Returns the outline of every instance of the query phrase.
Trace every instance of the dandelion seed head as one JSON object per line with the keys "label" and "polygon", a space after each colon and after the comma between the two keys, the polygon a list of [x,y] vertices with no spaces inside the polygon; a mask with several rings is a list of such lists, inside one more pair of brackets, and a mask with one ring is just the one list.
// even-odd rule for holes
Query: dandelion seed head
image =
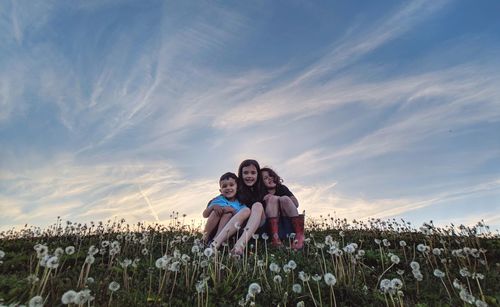
{"label": "dandelion seed head", "polygon": [[263,233],[261,236],[264,241],[267,241],[269,239],[269,235],[267,233]]}
{"label": "dandelion seed head", "polygon": [[433,273],[434,275],[435,276],[439,278],[441,278],[445,277],[445,273],[442,271],[438,269],[435,269]]}
{"label": "dandelion seed head", "polygon": [[53,256],[49,258],[46,263],[47,268],[52,269],[56,269],[59,265],[59,258],[57,256]]}
{"label": "dandelion seed head", "polygon": [[212,256],[214,251],[213,250],[213,249],[209,247],[204,250],[204,255],[208,258]]}
{"label": "dandelion seed head", "polygon": [[248,294],[251,294],[253,296],[261,292],[261,288],[259,284],[257,283],[252,283],[251,285],[250,283],[248,290]]}
{"label": "dandelion seed head", "polygon": [[89,264],[93,264],[95,261],[95,257],[91,255],[88,255],[85,260],[85,263]]}
{"label": "dandelion seed head", "polygon": [[279,275],[275,275],[273,278],[274,283],[279,284],[281,284],[282,280],[282,277]]}
{"label": "dandelion seed head", "polygon": [[297,267],[297,265],[295,261],[294,260],[290,260],[288,263],[288,267],[289,266],[291,270],[295,270]]}
{"label": "dandelion seed head", "polygon": [[297,294],[300,294],[302,291],[302,286],[299,284],[293,284],[292,289],[293,292]]}
{"label": "dandelion seed head", "polygon": [[30,299],[28,304],[29,306],[30,307],[43,307],[43,303],[44,301],[42,297],[40,296],[34,296],[34,297]]}
{"label": "dandelion seed head", "polygon": [[280,271],[280,266],[273,262],[269,265],[269,268],[271,272],[279,273]]}
{"label": "dandelion seed head", "polygon": [[441,255],[441,250],[438,248],[434,248],[432,251],[433,254],[437,256]]}
{"label": "dandelion seed head", "polygon": [[62,295],[61,302],[66,305],[73,303],[74,303],[75,298],[77,294],[77,292],[73,290],[69,290]]}
{"label": "dandelion seed head", "polygon": [[298,303],[297,301],[296,307],[305,307],[305,305],[304,301],[299,301]]}
{"label": "dandelion seed head", "polygon": [[399,243],[400,246],[402,247],[406,247],[407,245],[407,243],[403,240],[402,239]]}
{"label": "dandelion seed head", "polygon": [[117,282],[113,281],[109,284],[108,288],[110,291],[115,292],[120,289],[120,284]]}
{"label": "dandelion seed head", "polygon": [[333,286],[335,285],[337,281],[335,276],[334,275],[330,273],[326,273],[324,276],[324,280],[327,285],[329,286]]}
{"label": "dandelion seed head", "polygon": [[71,255],[74,254],[75,250],[75,247],[73,246],[68,246],[65,248],[65,252],[67,255]]}
{"label": "dandelion seed head", "polygon": [[414,261],[413,260],[410,264],[410,266],[412,269],[413,270],[419,270],[420,268],[420,264],[418,262]]}
{"label": "dandelion seed head", "polygon": [[391,287],[394,289],[398,290],[402,288],[403,284],[401,280],[397,278],[395,278],[391,280]]}
{"label": "dandelion seed head", "polygon": [[392,263],[397,264],[400,262],[400,258],[396,255],[392,255],[391,258],[390,257]]}

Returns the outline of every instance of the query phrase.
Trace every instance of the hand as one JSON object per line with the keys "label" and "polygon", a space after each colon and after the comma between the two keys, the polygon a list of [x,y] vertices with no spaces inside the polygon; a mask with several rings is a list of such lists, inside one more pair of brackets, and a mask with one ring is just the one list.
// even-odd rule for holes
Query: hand
{"label": "hand", "polygon": [[224,208],[218,205],[214,205],[213,207],[213,211],[219,216],[221,216],[224,212]]}
{"label": "hand", "polygon": [[224,212],[225,213],[229,213],[234,214],[236,210],[232,207],[230,206],[225,207],[223,208]]}

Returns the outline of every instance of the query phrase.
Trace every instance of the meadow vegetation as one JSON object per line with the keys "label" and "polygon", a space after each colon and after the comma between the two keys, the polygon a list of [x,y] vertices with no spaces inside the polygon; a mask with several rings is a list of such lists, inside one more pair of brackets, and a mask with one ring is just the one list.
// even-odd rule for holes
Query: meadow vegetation
{"label": "meadow vegetation", "polygon": [[[500,306],[500,237],[481,222],[473,227],[451,225],[443,228],[434,227],[432,221],[417,228],[407,221],[371,219],[366,221],[351,221],[327,216],[308,220],[306,230],[306,242],[303,250],[295,251],[289,248],[271,249],[267,234],[255,235],[242,257],[234,257],[229,254],[231,242],[218,251],[202,243],[200,229],[183,223],[177,213],[173,213],[170,222],[165,225],[129,224],[121,220],[83,224],[60,221],[44,229],[29,226],[0,233],[0,306],[254,306]],[[293,236],[284,245],[291,246]]]}

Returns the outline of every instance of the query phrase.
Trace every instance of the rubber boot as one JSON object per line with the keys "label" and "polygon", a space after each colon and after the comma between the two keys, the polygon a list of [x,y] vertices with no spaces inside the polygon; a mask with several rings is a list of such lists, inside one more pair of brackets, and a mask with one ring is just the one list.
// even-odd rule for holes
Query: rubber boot
{"label": "rubber boot", "polygon": [[303,248],[304,240],[304,222],[305,216],[303,215],[298,215],[300,216],[292,217],[290,218],[292,223],[293,228],[296,234],[294,242],[292,244],[292,248],[296,250],[302,249]]}
{"label": "rubber boot", "polygon": [[282,243],[279,237],[279,220],[278,216],[273,218],[269,218],[267,219],[269,230],[270,235],[272,240],[270,244],[274,247],[278,247],[282,246]]}

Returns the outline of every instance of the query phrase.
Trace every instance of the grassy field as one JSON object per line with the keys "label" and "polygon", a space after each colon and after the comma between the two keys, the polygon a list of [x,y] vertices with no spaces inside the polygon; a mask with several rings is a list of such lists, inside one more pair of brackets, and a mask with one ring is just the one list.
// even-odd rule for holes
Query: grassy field
{"label": "grassy field", "polygon": [[[322,217],[307,222],[305,248],[299,252],[288,248],[274,249],[261,237],[252,241],[243,257],[235,258],[228,253],[231,243],[217,252],[201,243],[199,229],[181,223],[175,213],[168,225],[130,225],[123,221],[96,222],[85,225],[62,221],[46,229],[30,227],[0,233],[0,306],[239,306],[487,306],[500,306],[500,238],[480,222],[475,227],[451,226],[438,229],[430,223],[417,228],[404,221],[374,219],[362,222]],[[291,246],[291,237],[285,245]]]}

